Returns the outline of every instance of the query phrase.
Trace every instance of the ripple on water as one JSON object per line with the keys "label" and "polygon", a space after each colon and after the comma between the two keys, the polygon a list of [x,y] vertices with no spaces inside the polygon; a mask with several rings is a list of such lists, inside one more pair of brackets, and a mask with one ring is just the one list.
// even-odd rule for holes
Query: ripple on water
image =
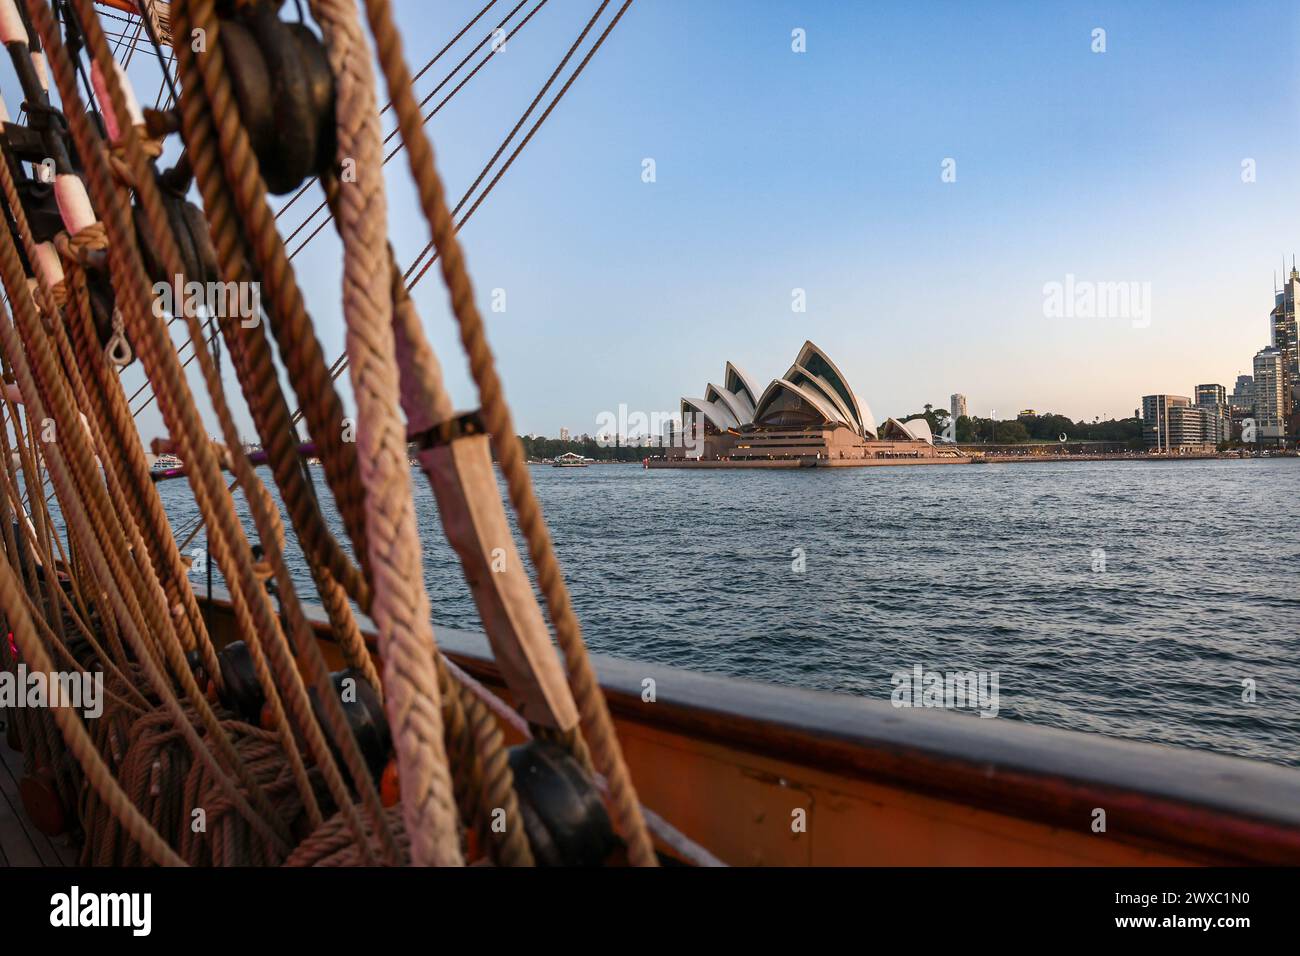
{"label": "ripple on water", "polygon": [[[1300,524],[1300,462],[1293,460],[1182,463],[1138,462],[765,472],[647,471],[635,466],[597,466],[581,470],[533,469],[534,479],[589,646],[601,654],[888,700],[892,671],[912,668],[999,670],[1000,717],[1211,750],[1300,766],[1300,718],[1291,702],[1300,682],[1300,558],[1294,531]],[[428,582],[437,624],[477,630],[477,618],[423,478],[415,483]],[[197,513],[184,482],[159,486],[177,527]],[[318,468],[314,470],[332,527],[342,533]],[[295,559],[293,578],[305,591],[311,584],[305,566]],[[1256,703],[1241,701],[1246,679],[1255,681]],[[807,567],[793,571],[798,548]]]}

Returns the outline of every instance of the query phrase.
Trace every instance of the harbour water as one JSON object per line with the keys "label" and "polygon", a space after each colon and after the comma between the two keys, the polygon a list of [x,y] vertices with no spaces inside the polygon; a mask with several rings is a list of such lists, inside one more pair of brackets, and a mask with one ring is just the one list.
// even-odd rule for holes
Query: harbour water
{"label": "harbour water", "polygon": [[[999,676],[999,718],[1191,747],[1300,766],[1300,461],[1293,459],[1239,461],[1046,463],[914,468],[729,472],[647,471],[632,465],[598,465],[583,469],[534,468],[532,473],[589,646],[596,653],[888,701],[898,671],[996,671]],[[478,630],[477,618],[454,555],[443,539],[428,483],[413,469],[435,623]],[[173,526],[182,529],[197,512],[184,480],[161,485]],[[330,522],[339,529],[319,467],[314,470]],[[294,558],[294,579],[310,594],[305,564]]]}

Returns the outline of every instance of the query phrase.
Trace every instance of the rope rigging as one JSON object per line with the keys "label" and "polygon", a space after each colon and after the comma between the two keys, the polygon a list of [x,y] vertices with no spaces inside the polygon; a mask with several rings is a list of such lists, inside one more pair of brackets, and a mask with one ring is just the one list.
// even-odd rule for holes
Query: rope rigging
{"label": "rope rigging", "polygon": [[[426,123],[470,81],[546,4],[549,0],[539,0],[519,24],[514,26],[499,45],[494,44],[493,49],[452,90],[440,103],[423,118]],[[466,63],[494,37],[524,4],[527,0],[521,0],[493,30],[486,34],[420,102],[421,108],[447,84]],[[319,213],[327,208],[327,203],[322,201],[289,235],[285,241],[291,242]],[[289,258],[295,257],[326,224],[322,222],[295,250]],[[387,164],[401,148],[400,144],[384,156],[383,165]],[[398,130],[394,129],[385,136],[383,141],[386,145],[397,135]]]}
{"label": "rope rigging", "polygon": [[[463,227],[502,178],[506,172],[585,68],[629,6],[632,0],[626,0],[564,85],[507,160],[456,226],[457,230]],[[579,35],[518,120],[453,209],[453,215],[459,214],[465,205],[548,90],[553,84],[608,5],[605,0],[587,22]],[[407,291],[413,289],[434,262],[434,257],[424,261],[433,246],[430,241],[422,250],[404,272],[403,277],[407,282]],[[497,0],[492,0],[425,64],[412,80],[417,80],[435,64],[494,4]],[[345,352],[329,366],[330,379],[337,379],[347,367],[347,356]],[[468,54],[421,102],[421,107],[470,59]],[[201,516],[186,533],[181,545],[182,549],[188,545],[201,528]],[[276,219],[311,186],[310,180],[276,213]],[[425,119],[426,123],[473,75],[473,71]],[[323,223],[288,257],[292,260],[323,228]],[[136,416],[153,401],[151,395],[132,412]],[[505,24],[524,3],[520,3],[508,13],[496,29]],[[128,399],[133,402],[148,386],[147,380]],[[294,415],[291,424],[296,425],[303,415],[300,408]],[[479,49],[493,35],[489,33],[470,54]],[[395,149],[384,158],[384,165],[397,153]],[[391,100],[381,111],[381,115],[391,109]],[[290,236],[290,240],[305,225],[305,221]],[[193,360],[193,355],[184,362],[182,367],[188,366]],[[475,72],[486,63],[486,59],[475,68]],[[385,140],[385,143],[398,131],[394,130]],[[417,269],[421,270],[411,279],[411,274]],[[188,341],[181,344],[182,350],[188,345]],[[326,203],[322,203],[316,210],[326,207]]]}
{"label": "rope rigging", "polygon": [[[475,53],[493,38],[496,31],[502,29],[525,4],[527,0],[521,0],[466,56],[462,58],[422,101],[422,105],[446,85]],[[424,64],[420,71],[411,79],[414,84],[480,19],[493,7],[498,0],[490,0],[461,30]],[[478,64],[472,73],[458,84],[428,117],[430,119],[460,91],[494,54],[495,50]],[[316,180],[312,178],[304,182],[298,190],[274,215],[277,219],[305,193]],[[292,241],[328,204],[323,200],[290,234],[287,241]],[[290,262],[319,234],[330,220],[326,218],[289,256]],[[506,37],[507,42],[548,0],[541,0],[523,22],[515,26]],[[134,415],[141,414],[154,400],[150,393],[135,409]],[[146,381],[140,385],[128,400],[132,403],[150,387]],[[330,368],[335,379],[346,366],[336,364]],[[393,131],[383,140],[388,143],[397,131]],[[391,101],[381,111],[381,115],[391,109]],[[182,364],[186,367],[194,360],[192,356]],[[180,347],[182,351],[190,344],[187,339]],[[392,157],[391,153],[384,160],[385,166]],[[169,74],[164,68],[164,77]]]}
{"label": "rope rigging", "polygon": [[[8,308],[0,318],[0,609],[14,642],[0,641],[0,667],[63,668],[104,679],[105,715],[93,721],[66,706],[20,714],[14,722],[35,817],[81,841],[83,863],[100,865],[593,864],[615,860],[656,865],[654,837],[680,858],[714,866],[716,859],[640,805],[527,472],[456,235],[582,73],[631,3],[625,0],[551,99],[541,105],[610,6],[604,0],[459,203],[449,210],[425,125],[497,52],[482,58],[427,115],[422,111],[495,34],[494,29],[422,100],[414,85],[495,6],[490,0],[412,77],[388,0],[311,0],[289,21],[272,0],[179,0],[165,10],[142,0],[134,17],[78,0],[0,0],[0,32],[23,85],[27,124],[0,128],[0,274]],[[417,529],[408,435],[421,434],[418,455],[514,709],[447,659],[438,647]],[[327,367],[292,261],[328,221],[339,233],[346,355]],[[437,260],[479,396],[479,412],[457,417],[409,290]],[[139,412],[119,373],[129,361],[141,370],[168,432],[153,448],[175,454],[199,512],[187,536],[171,526],[134,421]],[[383,166],[400,151],[408,161],[430,242],[403,275],[389,243]],[[154,283],[169,277],[262,287],[259,321],[156,302]],[[141,110],[124,68],[139,47],[152,51],[164,74],[154,110]],[[286,237],[276,220],[316,181],[325,201]],[[196,597],[184,548],[205,528],[207,601]],[[226,366],[264,450],[252,458],[235,423]],[[334,382],[347,367],[355,403],[355,442]],[[291,575],[285,554],[291,529],[311,575],[306,584]],[[217,572],[230,592],[229,614],[217,620],[211,590]],[[326,525],[320,500],[328,494],[342,519],[341,535]],[[307,451],[321,458],[326,478],[319,490],[303,462]],[[287,246],[321,209],[328,216],[292,253]],[[526,541],[527,565],[512,540],[510,512]],[[202,397],[219,427],[212,439],[197,405]],[[538,0],[505,37],[520,30],[548,1]],[[266,463],[284,514],[255,467]],[[376,624],[374,645],[361,633],[360,613]],[[53,183],[37,173],[45,156],[53,159]],[[507,553],[506,569],[488,566],[495,551]],[[391,110],[397,125],[385,136],[380,121]],[[164,169],[168,141],[180,151]],[[270,195],[292,196],[273,211]]]}

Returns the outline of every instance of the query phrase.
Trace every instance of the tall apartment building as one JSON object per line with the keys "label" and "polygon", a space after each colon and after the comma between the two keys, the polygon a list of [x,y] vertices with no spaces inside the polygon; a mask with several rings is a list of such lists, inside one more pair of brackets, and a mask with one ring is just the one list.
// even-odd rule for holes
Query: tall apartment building
{"label": "tall apartment building", "polygon": [[1253,395],[1254,384],[1253,375],[1243,374],[1238,376],[1233,390],[1228,399],[1229,405],[1235,410],[1248,410],[1253,408],[1254,394]]}
{"label": "tall apartment building", "polygon": [[1289,411],[1286,399],[1286,385],[1288,378],[1286,371],[1287,353],[1276,347],[1270,346],[1257,353],[1253,359],[1254,375],[1254,416],[1258,436],[1263,439],[1277,439],[1283,435],[1287,415]]}
{"label": "tall apartment building", "polygon": [[967,397],[963,394],[955,393],[951,395],[950,404],[950,412],[951,416],[954,421],[963,416],[968,416],[968,404]]}
{"label": "tall apartment building", "polygon": [[1270,315],[1272,346],[1283,353],[1282,385],[1283,399],[1281,420],[1284,425],[1292,412],[1295,390],[1300,387],[1300,343],[1297,339],[1297,324],[1296,305],[1297,295],[1300,291],[1300,274],[1294,265],[1280,290],[1275,291],[1275,303]]}
{"label": "tall apartment building", "polygon": [[1224,386],[1216,384],[1202,384],[1195,387],[1195,401],[1197,405],[1226,404],[1227,394]]}
{"label": "tall apartment building", "polygon": [[1200,452],[1213,450],[1215,443],[1210,416],[1204,408],[1193,405],[1189,397],[1161,394],[1143,396],[1142,411],[1144,435],[1149,450],[1162,453]]}
{"label": "tall apartment building", "polygon": [[1202,384],[1195,387],[1195,405],[1205,413],[1205,430],[1204,439],[1216,445],[1231,438],[1231,415],[1225,387],[1217,384]]}

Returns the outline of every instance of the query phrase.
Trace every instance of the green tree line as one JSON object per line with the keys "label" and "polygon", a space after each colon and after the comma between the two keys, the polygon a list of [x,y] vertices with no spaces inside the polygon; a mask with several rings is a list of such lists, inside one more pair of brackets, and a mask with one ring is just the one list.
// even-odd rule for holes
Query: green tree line
{"label": "green tree line", "polygon": [[620,444],[605,446],[589,436],[566,440],[536,436],[520,436],[526,456],[531,460],[551,459],[566,453],[575,453],[597,461],[639,462],[646,457],[663,454],[661,449],[637,445],[624,446]]}
{"label": "green tree line", "polygon": [[[973,416],[959,416],[955,424],[955,440],[960,443],[1012,443],[1058,441],[1062,434],[1072,441],[1100,441],[1125,443],[1135,448],[1143,447],[1142,422],[1140,418],[1076,421],[1054,412],[1000,420]],[[949,410],[926,405],[924,411],[897,418],[903,422],[920,417],[926,418],[935,437],[942,437],[950,417]]]}

